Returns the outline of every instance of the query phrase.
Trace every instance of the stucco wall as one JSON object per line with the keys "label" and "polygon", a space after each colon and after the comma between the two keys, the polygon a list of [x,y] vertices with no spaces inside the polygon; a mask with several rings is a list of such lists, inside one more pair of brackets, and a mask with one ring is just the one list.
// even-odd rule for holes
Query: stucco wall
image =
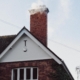
{"label": "stucco wall", "polygon": [[[58,64],[53,60],[52,59],[50,60],[43,60],[31,61],[17,62],[10,63],[12,62],[6,63],[0,63],[0,80],[11,80],[11,73],[12,69],[22,67],[38,67],[39,73],[38,72],[39,77],[38,75],[38,80],[52,80],[49,76],[49,75],[52,71],[55,72],[55,70],[52,70],[52,66],[51,68],[52,63],[56,64],[54,63]],[[56,80],[55,78],[54,80]]]}

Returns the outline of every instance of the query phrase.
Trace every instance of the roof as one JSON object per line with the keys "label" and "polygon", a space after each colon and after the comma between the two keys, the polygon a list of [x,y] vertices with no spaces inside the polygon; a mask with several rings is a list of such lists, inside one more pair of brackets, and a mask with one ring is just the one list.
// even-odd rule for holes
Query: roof
{"label": "roof", "polygon": [[[13,44],[15,44],[15,41],[17,41],[23,35],[23,33],[28,35],[29,37],[32,37],[34,41],[36,41],[36,42],[40,47],[43,48],[46,52],[50,54],[51,57],[54,59],[54,57],[57,63],[63,66],[66,71],[68,74],[70,76],[71,80],[74,80],[70,72],[69,71],[62,59],[59,58],[54,52],[50,50],[48,47],[42,44],[35,36],[33,36],[30,31],[27,30],[24,26],[21,30],[17,35],[6,35],[6,36],[0,36],[0,58],[2,58],[5,54],[12,47]],[[58,58],[56,59],[56,58]],[[22,31],[23,31],[23,32]],[[22,33],[21,32],[22,32]],[[47,50],[47,51],[46,50]],[[58,60],[57,60],[58,59]]]}
{"label": "roof", "polygon": [[17,35],[7,35],[3,36],[0,36],[0,55],[4,50],[13,40],[16,36]]}

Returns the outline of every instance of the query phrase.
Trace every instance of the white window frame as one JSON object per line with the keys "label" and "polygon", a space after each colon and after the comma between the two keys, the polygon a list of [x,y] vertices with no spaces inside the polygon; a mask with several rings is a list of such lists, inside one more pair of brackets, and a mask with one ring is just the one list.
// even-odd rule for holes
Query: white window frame
{"label": "white window frame", "polygon": [[[24,80],[38,80],[38,68],[36,67],[26,67],[24,68],[16,68],[12,69],[11,74],[11,80],[13,80],[13,70],[16,69],[17,69],[17,80],[20,80],[20,69],[24,69]],[[33,79],[33,68],[37,68],[37,79]],[[30,69],[31,73],[29,74],[31,75],[30,79],[26,79],[26,69]]]}

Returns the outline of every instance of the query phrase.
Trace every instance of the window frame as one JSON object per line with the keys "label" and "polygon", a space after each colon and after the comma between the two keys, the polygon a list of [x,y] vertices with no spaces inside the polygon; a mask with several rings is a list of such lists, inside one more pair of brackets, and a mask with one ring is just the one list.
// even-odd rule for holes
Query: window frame
{"label": "window frame", "polygon": [[[17,80],[20,80],[20,69],[23,69],[24,71],[24,76],[23,74],[24,78],[23,80],[38,80],[38,68],[36,67],[23,67],[21,68],[14,68],[13,70],[12,68],[11,75],[11,80],[13,80],[13,75],[14,77],[13,72],[14,70],[17,69]],[[33,79],[33,68],[37,68],[37,79]],[[30,69],[30,79],[26,79],[26,69]]]}

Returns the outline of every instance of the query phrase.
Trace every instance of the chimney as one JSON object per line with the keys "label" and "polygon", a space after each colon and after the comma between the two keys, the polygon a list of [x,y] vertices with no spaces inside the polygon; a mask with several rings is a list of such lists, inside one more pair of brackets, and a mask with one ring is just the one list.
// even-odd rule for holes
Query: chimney
{"label": "chimney", "polygon": [[38,5],[36,9],[32,9],[28,12],[30,12],[30,32],[42,43],[46,46],[47,46],[47,13],[49,12],[48,8],[44,5],[39,5],[39,7]]}

